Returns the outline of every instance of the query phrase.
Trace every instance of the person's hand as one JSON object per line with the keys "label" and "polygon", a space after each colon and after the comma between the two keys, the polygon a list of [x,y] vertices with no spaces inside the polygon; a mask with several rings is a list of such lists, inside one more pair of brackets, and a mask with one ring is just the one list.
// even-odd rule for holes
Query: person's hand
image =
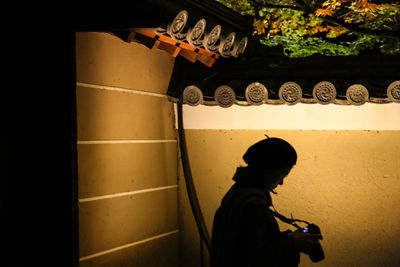
{"label": "person's hand", "polygon": [[322,235],[320,234],[315,234],[305,233],[301,231],[297,231],[289,233],[288,232],[288,237],[292,239],[296,250],[300,252],[306,253],[310,251],[312,247],[318,244],[319,243],[318,239],[322,239]]}

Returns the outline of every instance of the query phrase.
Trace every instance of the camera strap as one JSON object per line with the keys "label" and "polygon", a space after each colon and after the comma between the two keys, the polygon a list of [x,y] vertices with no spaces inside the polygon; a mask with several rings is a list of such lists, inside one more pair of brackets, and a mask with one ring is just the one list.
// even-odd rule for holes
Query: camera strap
{"label": "camera strap", "polygon": [[268,209],[273,215],[274,216],[283,222],[291,225],[299,229],[303,229],[295,222],[302,222],[308,224],[306,225],[310,225],[310,223],[304,220],[295,219],[292,217],[291,219],[286,217],[283,215],[277,212],[274,206],[272,204],[273,211],[272,209]]}

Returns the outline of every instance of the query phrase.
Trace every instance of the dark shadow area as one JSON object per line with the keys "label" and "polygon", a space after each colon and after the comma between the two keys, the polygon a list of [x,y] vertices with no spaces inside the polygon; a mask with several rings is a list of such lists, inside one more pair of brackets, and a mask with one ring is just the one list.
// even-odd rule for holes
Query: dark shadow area
{"label": "dark shadow area", "polygon": [[133,1],[114,1],[104,4],[97,1],[63,1],[56,3],[16,3],[10,6],[8,10],[14,10],[4,23],[7,27],[4,37],[5,49],[6,85],[1,89],[2,115],[2,154],[1,183],[2,187],[1,202],[6,211],[3,215],[6,225],[4,229],[5,256],[0,261],[0,266],[78,266],[79,255],[77,195],[77,147],[75,76],[75,33],[79,31],[106,31],[117,30],[133,27],[154,27],[159,25],[159,11],[151,0],[140,3]]}
{"label": "dark shadow area", "polygon": [[6,257],[2,257],[0,265],[5,266],[72,266],[76,259],[77,240],[73,238],[76,234],[76,185],[77,181],[76,168],[76,119],[75,112],[74,35],[66,22],[67,16],[63,15],[56,19],[36,11],[38,7],[26,7],[19,11],[7,24],[11,26],[3,37],[8,47],[3,51],[6,56],[7,86],[2,87],[2,180],[5,184],[2,197],[7,208],[3,218],[8,226],[3,229],[6,233]]}

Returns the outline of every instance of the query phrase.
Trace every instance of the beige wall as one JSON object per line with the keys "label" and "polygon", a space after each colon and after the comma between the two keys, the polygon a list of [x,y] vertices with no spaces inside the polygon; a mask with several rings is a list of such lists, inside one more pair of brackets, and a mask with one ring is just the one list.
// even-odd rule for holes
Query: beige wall
{"label": "beige wall", "polygon": [[78,139],[79,242],[80,266],[176,266],[178,262],[178,201],[177,178],[177,145],[174,124],[173,104],[167,101],[166,93],[174,62],[173,58],[161,51],[153,51],[137,43],[126,43],[109,33],[76,33],[77,99]]}
{"label": "beige wall", "polygon": [[[213,215],[219,204],[222,197],[233,183],[231,179],[237,167],[245,164],[241,157],[250,145],[264,138],[265,133],[272,137],[280,137],[290,142],[298,152],[298,163],[284,182],[284,186],[277,189],[278,195],[273,196],[274,205],[280,213],[313,222],[321,227],[324,238],[322,244],[327,258],[320,263],[314,264],[306,256],[302,256],[300,266],[326,266],[330,267],[345,266],[362,266],[366,267],[387,266],[400,266],[400,215],[399,211],[400,195],[400,131],[321,131],[275,130],[270,131],[256,130],[186,130],[187,145],[195,184],[207,227],[211,231]],[[195,225],[184,188],[184,180],[180,178],[180,215],[182,238],[182,266],[199,266],[199,235]],[[286,225],[281,225],[282,229],[288,229]]]}
{"label": "beige wall", "polygon": [[295,105],[274,105],[244,106],[234,105],[228,108],[224,108],[217,106],[198,105],[193,107],[185,104],[183,108],[184,114],[184,124],[186,129],[253,129],[262,130],[266,129],[273,130],[383,130],[400,130],[400,121],[398,117],[400,113],[400,104],[396,103],[376,104],[370,102],[360,106],[352,105],[338,105],[334,104],[328,105],[298,103]]}

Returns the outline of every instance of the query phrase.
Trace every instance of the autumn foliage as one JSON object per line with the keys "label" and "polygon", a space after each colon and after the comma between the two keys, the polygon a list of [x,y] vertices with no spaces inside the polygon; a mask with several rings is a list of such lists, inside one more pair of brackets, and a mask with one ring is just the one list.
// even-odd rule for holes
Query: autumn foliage
{"label": "autumn foliage", "polygon": [[282,1],[272,0],[259,0],[255,1],[245,0],[216,0],[243,15],[249,15],[254,17],[253,30],[252,35],[259,38],[262,43],[269,46],[282,45],[286,55],[294,57],[308,56],[317,53],[325,55],[356,55],[362,51],[374,49],[387,54],[400,54],[400,7],[399,3],[374,2],[370,0],[328,0],[324,1],[304,0],[286,0]]}

